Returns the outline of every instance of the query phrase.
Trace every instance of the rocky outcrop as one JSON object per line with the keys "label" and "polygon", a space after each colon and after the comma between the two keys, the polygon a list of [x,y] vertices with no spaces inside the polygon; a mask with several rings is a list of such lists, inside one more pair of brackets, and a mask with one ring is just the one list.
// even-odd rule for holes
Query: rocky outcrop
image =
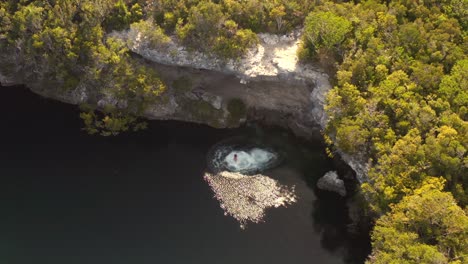
{"label": "rocky outcrop", "polygon": [[[221,60],[208,55],[187,50],[172,40],[164,50],[151,50],[140,33],[133,29],[128,31],[113,33],[115,37],[124,39],[132,51],[146,59],[147,66],[156,68],[163,80],[170,87],[157,102],[147,107],[143,114],[148,119],[169,120],[177,120],[207,124],[218,128],[235,127],[246,121],[260,121],[264,123],[282,126],[305,138],[321,135],[321,130],[326,126],[327,118],[324,108],[326,94],[331,88],[327,74],[312,65],[304,65],[299,63],[296,53],[299,46],[299,31],[283,36],[259,34],[260,43],[243,58],[238,60]],[[50,84],[46,90],[40,83],[25,83],[36,93],[72,104],[91,103],[103,107],[107,104],[125,108],[127,102],[115,99],[112,95],[102,91],[96,92],[97,87],[81,82],[75,90],[66,92],[50,89]],[[355,157],[342,154],[343,159],[356,171],[358,179],[362,182],[366,179],[367,166]],[[237,116],[230,112],[229,105],[233,99],[241,99],[247,110],[242,116]],[[1,85],[16,84],[15,79],[0,74]]]}
{"label": "rocky outcrop", "polygon": [[[256,120],[260,119],[265,122],[280,125],[289,128],[298,135],[306,138],[317,134],[326,127],[327,117],[324,107],[326,102],[326,95],[331,88],[328,75],[312,65],[299,63],[296,53],[300,43],[300,31],[296,31],[288,35],[259,34],[260,43],[245,56],[239,60],[223,60],[195,51],[190,51],[180,45],[173,39],[164,50],[152,50],[140,32],[133,29],[115,35],[125,40],[132,51],[151,61],[166,65],[209,70],[210,73],[216,72],[228,75],[230,84],[219,83],[219,87],[205,89],[206,91],[221,97],[240,97],[248,106],[251,110],[250,120]],[[368,167],[366,162],[358,157],[347,155],[341,152],[343,160],[355,170],[358,179],[361,183],[366,180]],[[235,85],[237,81],[245,85]],[[237,76],[237,80],[231,76]],[[203,73],[210,75],[207,71]]]}
{"label": "rocky outcrop", "polygon": [[[289,128],[302,136],[313,134],[325,126],[327,118],[323,109],[325,102],[325,95],[331,87],[327,75],[318,68],[312,66],[299,63],[296,53],[300,43],[300,31],[298,30],[288,35],[259,34],[260,43],[241,59],[235,60],[225,60],[216,58],[211,55],[189,50],[177,44],[177,40],[173,39],[161,49],[152,49],[150,44],[142,33],[134,28],[123,32],[114,32],[113,35],[124,40],[132,51],[153,62],[164,65],[206,70],[226,75],[231,83],[227,85],[220,83],[218,87],[206,89],[206,82],[201,88],[208,93],[225,98],[240,97],[250,109],[250,119],[262,119],[266,122],[278,124]],[[213,74],[203,73],[211,75],[205,79],[209,82]],[[270,114],[275,111],[276,117]]]}
{"label": "rocky outcrop", "polygon": [[7,87],[8,86],[14,86],[20,84],[22,84],[15,81],[14,78],[10,77],[5,74],[5,75],[0,72],[0,82],[1,86]]}
{"label": "rocky outcrop", "polygon": [[317,183],[317,187],[320,189],[338,193],[338,194],[342,196],[346,196],[346,190],[345,186],[344,181],[338,178],[338,175],[336,171],[328,171],[324,176],[319,179]]}
{"label": "rocky outcrop", "polygon": [[350,155],[338,149],[338,153],[343,161],[350,167],[351,167],[356,174],[356,177],[359,182],[362,183],[366,182],[368,179],[368,173],[370,166],[370,161],[366,160],[362,155]]}

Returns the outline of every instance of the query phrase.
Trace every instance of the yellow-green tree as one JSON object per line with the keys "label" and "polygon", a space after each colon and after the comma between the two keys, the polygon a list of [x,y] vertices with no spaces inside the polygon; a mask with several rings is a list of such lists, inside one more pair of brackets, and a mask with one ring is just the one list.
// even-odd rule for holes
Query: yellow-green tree
{"label": "yellow-green tree", "polygon": [[447,192],[443,192],[444,180],[440,178],[428,178],[423,182],[422,186],[393,206],[391,211],[378,220],[372,234],[372,241],[373,251],[368,263],[412,263],[416,264],[443,263],[466,263],[468,259],[468,215],[459,207],[451,194]]}

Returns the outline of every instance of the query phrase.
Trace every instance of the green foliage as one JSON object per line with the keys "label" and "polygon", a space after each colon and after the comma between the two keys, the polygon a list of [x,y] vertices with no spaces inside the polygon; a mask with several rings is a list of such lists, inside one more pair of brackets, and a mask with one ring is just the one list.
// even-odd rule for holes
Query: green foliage
{"label": "green foliage", "polygon": [[[88,89],[87,93],[98,99],[109,96],[121,100],[121,109],[109,112],[104,116],[93,114],[89,111],[82,115],[87,127],[89,132],[95,132],[96,127],[104,135],[114,135],[121,131],[127,131],[135,121],[134,115],[141,113],[147,105],[155,101],[166,88],[154,70],[143,66],[129,56],[127,47],[123,41],[106,35],[106,30],[120,30],[128,27],[130,23],[142,18],[143,10],[139,4],[135,3],[129,8],[129,1],[115,0],[93,0],[73,1],[54,1],[46,3],[42,1],[1,1],[0,14],[5,14],[0,21],[5,27],[0,28],[0,37],[6,38],[6,45],[0,46],[2,60],[15,61],[15,69],[22,69],[21,78],[28,83],[48,82],[47,86],[58,87],[65,91],[73,90],[81,83]],[[149,31],[148,37],[153,45],[162,45],[169,40],[158,27],[143,21],[133,25],[139,29]]]}
{"label": "green foliage", "polygon": [[271,9],[269,15],[276,23],[276,28],[277,32],[281,32],[283,28],[285,23],[284,18],[286,16],[285,7],[282,5],[278,5]]}
{"label": "green foliage", "polygon": [[116,30],[120,30],[124,29],[130,25],[131,14],[123,0],[118,0],[113,7],[108,17],[107,16],[104,22],[107,31]]}
{"label": "green foliage", "polygon": [[223,14],[222,6],[209,1],[202,1],[196,5],[191,7],[188,12],[187,23],[178,23],[176,29],[177,36],[188,46],[196,50],[207,52],[212,52],[220,58],[229,59],[234,59],[239,58],[246,53],[247,50],[258,43],[258,38],[250,29],[239,29],[238,25],[235,21],[227,19],[227,15]]}
{"label": "green foliage", "polygon": [[83,130],[92,135],[94,134],[98,134],[102,136],[116,136],[121,133],[126,132],[130,130],[135,132],[146,128],[147,126],[146,122],[141,122],[135,117],[119,111],[115,109],[106,109],[103,113],[91,110],[84,112],[80,112],[80,118],[83,120],[84,126]]}
{"label": "green foliage", "polygon": [[373,246],[373,253],[368,263],[466,263],[468,259],[468,216],[456,203],[451,194],[443,191],[444,182],[439,178],[429,178],[423,182],[422,186],[393,206],[391,211],[379,219],[372,234]]}
{"label": "green foliage", "polygon": [[[184,26],[190,18],[191,9],[195,6],[216,4],[222,12],[224,17],[234,21],[243,29],[249,29],[255,32],[260,32],[283,33],[296,27],[301,26],[306,15],[315,5],[314,1],[304,0],[223,0],[219,1],[203,0],[161,0],[154,7],[155,18],[158,24],[164,25],[168,31],[172,31],[175,25],[179,20]],[[214,12],[214,16],[219,15]]]}
{"label": "green foliage", "polygon": [[11,26],[11,20],[10,15],[6,9],[6,5],[1,3],[0,4],[0,40],[4,38],[6,38],[6,33],[10,30]]}
{"label": "green foliage", "polygon": [[163,31],[159,26],[154,24],[152,20],[144,20],[131,24],[130,28],[140,33],[144,41],[146,41],[151,49],[163,49],[169,43],[170,39]]}
{"label": "green foliage", "polygon": [[344,151],[351,153],[358,153],[364,151],[366,151],[367,147],[366,145],[369,137],[369,132],[367,129],[363,129],[363,124],[355,120],[351,120],[343,120],[342,124],[337,128],[336,135],[336,140],[337,146]]}
{"label": "green foliage", "polygon": [[[328,56],[329,51],[322,46],[328,43],[343,59],[336,68],[335,87],[328,93],[326,110],[330,118],[326,131],[336,147],[369,163],[368,181],[361,186],[374,212],[384,216],[378,220],[373,235],[373,253],[369,263],[466,263],[467,234],[466,217],[456,203],[464,206],[468,205],[468,184],[467,163],[468,136],[467,109],[468,73],[466,51],[466,12],[455,11],[455,7],[464,6],[460,1],[379,1],[367,0],[354,3],[326,2],[316,8],[307,19],[308,23],[315,24],[324,23],[325,19],[314,21],[312,13],[338,17],[350,22],[350,31],[344,30],[346,37],[324,41],[319,35],[317,26],[305,30],[301,58],[319,58]],[[311,49],[307,42],[320,43],[322,48]],[[445,181],[428,184],[436,176],[441,176]]]}
{"label": "green foliage", "polygon": [[[345,152],[358,155],[364,160],[371,160],[368,182],[363,185],[363,190],[370,199],[372,208],[382,214],[420,185],[426,177],[442,175],[447,181],[447,187],[462,205],[466,205],[467,197],[466,159],[468,144],[466,138],[468,126],[465,121],[467,108],[466,55],[462,52],[463,46],[462,30],[458,21],[449,14],[443,14],[448,2],[437,5],[427,2],[390,1],[387,5],[374,1],[364,1],[358,4],[346,3],[325,3],[310,14],[307,20],[310,24],[314,14],[321,14],[324,18],[333,16],[352,21],[352,29],[341,43],[342,63],[337,66],[336,85],[328,94],[326,110],[330,118],[327,131],[334,139],[334,144]],[[304,41],[309,37],[306,26]],[[323,43],[337,43],[337,41],[324,42],[318,38]],[[447,122],[448,115],[454,118]],[[439,141],[438,136],[444,139],[443,143]],[[320,56],[322,49],[314,56]],[[308,55],[315,55],[309,50]]]}
{"label": "green foliage", "polygon": [[328,51],[337,48],[344,41],[346,36],[351,30],[351,23],[345,18],[331,12],[315,11],[309,14],[306,19],[303,38],[306,45],[311,51],[315,53],[323,48]]}
{"label": "green foliage", "polygon": [[185,0],[181,1],[169,0],[161,0],[154,8],[154,17],[156,22],[168,32],[175,32],[179,40],[185,45],[191,49],[213,54],[222,59],[237,59],[246,54],[247,50],[258,43],[258,39],[254,32],[261,32],[284,33],[296,27],[301,25],[307,12],[314,6],[314,2],[303,0],[247,0],[243,1],[233,0],[212,1],[208,0]]}
{"label": "green foliage", "polygon": [[116,30],[120,31],[129,27],[132,23],[140,21],[143,17],[143,11],[141,6],[137,2],[129,8],[128,4],[123,0],[118,0],[111,9],[109,13],[106,17],[103,23],[104,28],[108,31]]}
{"label": "green foliage", "polygon": [[198,5],[191,7],[188,14],[186,25],[178,25],[177,32],[178,37],[188,46],[197,47],[208,47],[214,43],[217,35],[225,21],[226,17],[222,11],[221,6],[209,1],[200,1]]}
{"label": "green foliage", "polygon": [[[148,106],[160,100],[166,88],[154,70],[130,57],[125,42],[108,36],[109,31],[130,28],[141,36],[152,49],[164,49],[170,40],[165,33],[175,34],[176,39],[189,48],[226,59],[238,59],[258,43],[257,32],[285,33],[304,25],[304,33],[298,55],[301,61],[316,60],[335,76],[333,89],[328,93],[326,109],[330,120],[326,129],[327,142],[361,159],[370,161],[369,180],[361,186],[373,210],[384,217],[378,220],[372,237],[374,250],[369,263],[466,263],[467,236],[466,215],[457,205],[468,206],[468,122],[468,68],[467,49],[468,9],[466,0],[420,1],[395,0],[331,1],[288,0],[166,0],[152,1],[108,0],[34,1],[0,0],[0,58],[3,62],[2,67],[29,83],[47,82],[47,87],[58,87],[67,92],[82,84],[95,99],[110,98],[120,107],[109,106],[99,112],[88,108],[80,115],[89,133],[107,136],[145,127],[136,117]],[[194,120],[203,120],[217,127],[224,114],[207,102],[187,100],[181,104],[185,111],[191,113]],[[228,101],[229,122],[236,125],[246,114],[246,106],[240,99]],[[177,91],[184,92],[191,87],[190,81],[183,78],[172,83]],[[441,176],[445,181],[435,180],[434,176]]]}
{"label": "green foliage", "polygon": [[440,94],[440,97],[450,103],[451,107],[455,112],[459,114],[462,119],[468,118],[468,59],[458,61],[456,65],[452,69],[450,75],[445,75],[440,84],[438,93]]}
{"label": "green foliage", "polygon": [[[232,21],[227,21],[225,25],[227,30],[220,35],[215,41],[214,46],[214,52],[222,58],[229,58],[234,59],[239,58],[246,53],[247,50],[257,44],[258,44],[258,39],[255,33],[248,29],[237,30],[237,24]],[[232,27],[229,27],[229,22],[233,23]]]}

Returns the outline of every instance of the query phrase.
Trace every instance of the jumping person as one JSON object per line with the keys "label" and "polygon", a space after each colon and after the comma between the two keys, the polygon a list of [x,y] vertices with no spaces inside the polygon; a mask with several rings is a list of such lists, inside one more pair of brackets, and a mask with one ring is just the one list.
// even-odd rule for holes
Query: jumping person
{"label": "jumping person", "polygon": [[234,154],[234,162],[237,162],[237,154]]}

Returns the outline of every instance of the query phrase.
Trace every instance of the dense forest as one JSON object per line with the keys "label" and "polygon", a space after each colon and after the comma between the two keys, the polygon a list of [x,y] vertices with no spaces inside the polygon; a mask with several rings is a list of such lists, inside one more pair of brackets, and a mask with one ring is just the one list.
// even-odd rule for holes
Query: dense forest
{"label": "dense forest", "polygon": [[108,108],[103,115],[86,107],[82,115],[89,132],[110,135],[122,130],[142,128],[135,118],[147,104],[160,100],[166,87],[154,70],[139,64],[131,57],[125,43],[108,35],[113,31],[120,31],[135,27],[145,31],[156,49],[172,38],[188,48],[226,59],[238,59],[259,42],[257,33],[283,34],[302,28],[302,44],[298,54],[301,62],[318,64],[330,74],[334,87],[328,94],[326,110],[330,120],[324,134],[331,150],[338,149],[369,163],[368,181],[362,185],[362,192],[369,204],[369,212],[376,220],[372,236],[373,251],[368,263],[468,263],[468,56],[468,2],[464,0],[407,0],[319,1],[297,0],[166,0],[153,1],[93,0],[54,0],[44,1],[10,0],[0,2],[0,55],[4,63],[0,70],[20,73],[25,82],[39,81],[62,90],[76,89],[80,84],[96,88],[96,92],[109,93],[129,101],[125,109]]}

